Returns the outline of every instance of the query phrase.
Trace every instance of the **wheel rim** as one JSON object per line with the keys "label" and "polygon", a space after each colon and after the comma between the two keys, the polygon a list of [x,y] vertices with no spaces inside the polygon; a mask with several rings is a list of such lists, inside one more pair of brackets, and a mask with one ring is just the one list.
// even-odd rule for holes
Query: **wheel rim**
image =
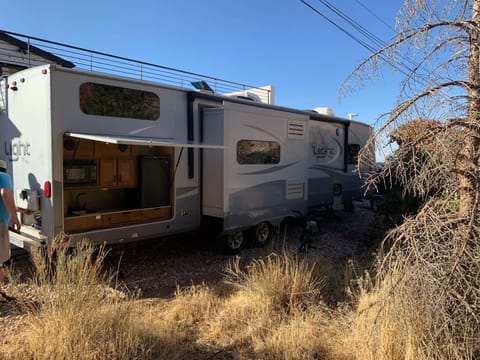
{"label": "wheel rim", "polygon": [[228,235],[227,240],[227,244],[230,249],[235,249],[233,250],[240,248],[243,242],[243,234],[241,231],[237,231]]}
{"label": "wheel rim", "polygon": [[256,226],[255,236],[257,236],[255,238],[258,243],[262,243],[266,242],[269,238],[270,234],[270,227],[268,223],[264,222],[262,222]]}

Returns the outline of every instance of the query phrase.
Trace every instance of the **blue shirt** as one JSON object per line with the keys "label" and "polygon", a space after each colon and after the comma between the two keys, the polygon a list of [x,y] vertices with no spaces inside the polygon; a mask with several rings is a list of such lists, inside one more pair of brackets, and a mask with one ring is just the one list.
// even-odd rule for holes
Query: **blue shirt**
{"label": "blue shirt", "polygon": [[[10,214],[3,201],[3,199],[0,195],[0,222],[5,224],[8,225],[10,221]],[[12,190],[12,181],[10,176],[9,174],[0,172],[0,188],[8,188],[6,189]]]}

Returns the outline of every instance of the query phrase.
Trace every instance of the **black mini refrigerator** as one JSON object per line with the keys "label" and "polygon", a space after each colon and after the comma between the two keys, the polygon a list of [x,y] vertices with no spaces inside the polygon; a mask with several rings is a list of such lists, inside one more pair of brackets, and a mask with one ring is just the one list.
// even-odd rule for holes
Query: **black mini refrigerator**
{"label": "black mini refrigerator", "polygon": [[170,205],[170,159],[166,156],[139,156],[139,170],[140,198],[142,208],[166,206]]}

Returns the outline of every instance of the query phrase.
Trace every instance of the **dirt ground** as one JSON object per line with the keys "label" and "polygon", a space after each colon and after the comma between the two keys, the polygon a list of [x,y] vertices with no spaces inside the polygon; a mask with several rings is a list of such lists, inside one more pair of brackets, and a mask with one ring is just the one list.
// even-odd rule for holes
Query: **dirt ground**
{"label": "dirt ground", "polygon": [[[132,291],[139,293],[142,298],[171,297],[178,286],[182,287],[204,283],[211,284],[222,280],[224,268],[238,255],[242,263],[248,263],[252,260],[281,250],[298,251],[301,230],[297,224],[289,223],[280,229],[269,244],[262,248],[255,248],[247,245],[239,254],[227,256],[216,250],[212,245],[216,239],[203,239],[193,234],[163,239],[159,239],[113,247],[107,261],[112,270],[119,269],[118,281]],[[326,212],[320,215],[318,223],[319,227],[312,238],[312,246],[306,255],[310,258],[327,259],[332,263],[342,263],[366,253],[377,242],[380,230],[377,218],[366,201],[355,203],[354,212],[340,211],[334,213]]]}

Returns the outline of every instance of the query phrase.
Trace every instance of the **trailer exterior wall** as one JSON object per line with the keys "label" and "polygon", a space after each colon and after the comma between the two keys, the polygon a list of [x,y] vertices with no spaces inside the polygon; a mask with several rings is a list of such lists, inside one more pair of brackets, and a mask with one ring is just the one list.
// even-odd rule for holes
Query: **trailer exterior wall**
{"label": "trailer exterior wall", "polygon": [[[47,66],[43,66],[23,71],[10,77],[10,82],[16,81],[20,85],[18,92],[11,91],[10,112],[13,116],[9,122],[10,128],[6,142],[6,148],[12,147],[12,166],[14,186],[17,192],[23,189],[32,189],[38,192],[41,200],[42,224],[41,231],[50,241],[63,230],[64,203],[63,198],[63,137],[66,132],[91,133],[99,135],[117,134],[154,137],[174,140],[178,142],[187,142],[187,94],[185,90],[161,86],[144,82],[85,72]],[[199,161],[195,162],[194,177],[189,179],[186,156],[180,156],[182,152],[180,147],[175,147],[173,163],[177,164],[173,194],[175,214],[170,220],[159,223],[138,224],[114,228],[96,230],[71,236],[72,240],[88,237],[93,243],[127,241],[186,231],[197,228],[200,223]],[[79,100],[79,89],[81,85],[90,82],[154,92],[160,97],[160,117],[156,121],[88,115],[81,111]],[[52,198],[46,198],[42,192],[45,181],[52,183]],[[20,84],[20,78],[24,78],[25,82]],[[198,150],[194,151],[198,160]]]}
{"label": "trailer exterior wall", "polygon": [[53,165],[51,160],[53,155],[52,140],[52,125],[50,121],[50,115],[52,102],[51,98],[50,73],[42,72],[43,68],[32,68],[16,74],[9,78],[10,85],[16,82],[17,90],[12,89],[12,85],[8,91],[8,120],[2,126],[2,135],[4,143],[5,155],[10,164],[16,202],[20,199],[20,194],[23,189],[30,189],[39,193],[40,207],[46,216],[42,220],[40,235],[51,238],[54,232],[54,208],[55,204],[61,203],[61,193],[53,191],[50,198],[44,196],[44,184],[49,183],[55,188],[55,180],[53,174]]}
{"label": "trailer exterior wall", "polygon": [[[224,211],[226,215],[224,225],[226,230],[236,228],[247,227],[265,221],[278,225],[284,218],[294,214],[294,210],[305,211],[306,187],[306,168],[305,163],[307,120],[307,116],[300,114],[230,102],[224,102],[224,135],[226,147],[224,161]],[[280,152],[279,162],[261,164],[247,163],[240,163],[238,157],[238,145],[240,141],[251,141],[279,144]]]}
{"label": "trailer exterior wall", "polygon": [[333,184],[342,182],[342,179],[349,175],[345,172],[344,151],[344,140],[346,135],[346,129],[345,124],[323,121],[309,120],[307,160],[308,162],[308,182],[309,186],[308,199],[308,203],[309,207],[314,207],[333,203]]}

